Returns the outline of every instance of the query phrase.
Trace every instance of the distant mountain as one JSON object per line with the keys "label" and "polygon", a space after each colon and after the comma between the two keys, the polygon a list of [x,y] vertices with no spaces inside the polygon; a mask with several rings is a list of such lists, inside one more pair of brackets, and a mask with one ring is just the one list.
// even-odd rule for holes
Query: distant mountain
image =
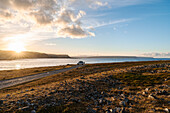
{"label": "distant mountain", "polygon": [[70,56],[69,55],[55,54],[50,54],[44,53],[34,52],[24,51],[20,53],[17,53],[13,51],[4,51],[0,50],[0,59],[3,60],[8,60],[19,59],[34,58],[70,58]]}

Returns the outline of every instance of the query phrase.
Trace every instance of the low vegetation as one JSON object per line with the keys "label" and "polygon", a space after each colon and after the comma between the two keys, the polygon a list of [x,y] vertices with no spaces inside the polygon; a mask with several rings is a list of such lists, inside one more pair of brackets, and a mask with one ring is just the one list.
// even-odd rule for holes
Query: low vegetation
{"label": "low vegetation", "polygon": [[166,78],[168,78],[169,75],[170,77],[170,73],[168,74],[161,74],[155,75],[157,74],[153,75],[145,75],[135,72],[137,73],[130,73],[115,75],[113,75],[113,78],[120,80],[122,82],[127,85],[132,86],[152,86],[156,84],[162,84]]}
{"label": "low vegetation", "polygon": [[139,112],[143,113],[156,112],[167,112],[170,100],[168,96],[169,92],[168,86],[170,82],[170,61],[153,61],[149,62],[135,62],[119,63],[97,64],[90,64],[83,67],[66,72],[46,77],[38,80],[4,89],[0,90],[0,100],[5,100],[6,105],[9,105],[7,110],[6,106],[0,106],[0,109],[7,111],[28,112],[32,111],[48,113],[49,112],[60,112],[67,113],[72,112],[76,113],[83,112],[128,112]]}

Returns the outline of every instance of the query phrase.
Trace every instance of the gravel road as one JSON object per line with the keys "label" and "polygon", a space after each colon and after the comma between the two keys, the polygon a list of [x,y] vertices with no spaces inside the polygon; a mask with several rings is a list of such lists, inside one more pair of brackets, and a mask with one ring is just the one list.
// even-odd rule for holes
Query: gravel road
{"label": "gravel road", "polygon": [[74,66],[71,66],[73,67],[57,70],[48,72],[37,74],[27,76],[15,78],[11,79],[5,80],[0,81],[0,89],[1,89],[9,87],[20,84],[31,81],[42,78],[48,76],[64,72],[77,68],[82,67],[82,65],[78,65]]}

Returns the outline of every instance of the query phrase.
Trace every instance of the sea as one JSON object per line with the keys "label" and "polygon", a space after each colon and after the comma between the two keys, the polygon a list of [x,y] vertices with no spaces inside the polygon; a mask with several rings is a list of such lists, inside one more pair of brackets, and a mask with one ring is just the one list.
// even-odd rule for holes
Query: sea
{"label": "sea", "polygon": [[42,59],[26,59],[10,60],[0,60],[0,70],[9,70],[22,69],[27,68],[42,67],[57,66],[71,64],[77,64],[79,60],[80,61],[84,61],[86,64],[103,63],[108,63],[123,62],[127,62],[144,61],[155,61],[166,60],[170,60],[170,58],[42,58],[44,59],[40,58]]}

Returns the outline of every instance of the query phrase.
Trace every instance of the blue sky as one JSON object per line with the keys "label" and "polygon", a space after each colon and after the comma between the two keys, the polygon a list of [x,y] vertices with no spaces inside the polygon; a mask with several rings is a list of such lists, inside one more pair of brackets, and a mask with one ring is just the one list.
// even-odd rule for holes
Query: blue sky
{"label": "blue sky", "polygon": [[[35,51],[51,53],[62,54],[69,54],[70,56],[87,55],[111,55],[142,56],[165,57],[170,57],[170,18],[170,0],[117,0],[113,1],[109,0],[93,0],[95,1],[87,0],[72,0],[71,4],[61,5],[64,7],[64,11],[70,9],[62,16],[57,16],[63,14],[58,14],[56,17],[58,22],[55,27],[54,23],[47,26],[45,26],[43,22],[43,27],[40,28],[36,26],[32,27],[29,22],[24,22],[30,24],[23,31],[23,27],[17,28],[19,30],[9,36],[4,36],[3,40],[7,39],[8,42],[17,42],[17,40],[21,40],[16,36],[22,37],[20,38],[25,44],[25,49],[31,51]],[[64,24],[60,25],[64,18],[64,23],[68,22],[68,15],[72,14],[73,11],[76,16],[77,20],[69,23],[69,27]],[[6,42],[3,42],[1,48],[3,49],[7,49]],[[52,31],[45,30],[47,28],[51,28],[52,26]],[[0,29],[0,35],[2,35],[5,31],[2,32]],[[15,25],[10,23],[10,27]],[[76,25],[71,27],[70,28],[71,24]],[[63,11],[63,8],[59,10],[59,11]],[[19,12],[21,10],[15,9]],[[10,37],[15,37],[17,38],[8,38]],[[22,36],[21,33],[26,35]],[[73,30],[79,30],[78,32]],[[16,32],[21,32],[20,34]],[[34,31],[31,29],[35,29]],[[77,23],[80,22],[81,24]]]}

